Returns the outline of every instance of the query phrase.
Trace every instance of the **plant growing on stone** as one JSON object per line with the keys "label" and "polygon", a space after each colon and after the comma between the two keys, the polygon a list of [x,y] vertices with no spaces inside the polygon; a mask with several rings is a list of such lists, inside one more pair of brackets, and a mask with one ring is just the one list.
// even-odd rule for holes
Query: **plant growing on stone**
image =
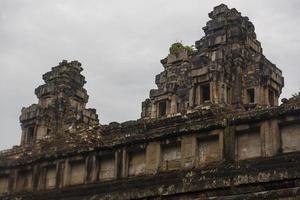
{"label": "plant growing on stone", "polygon": [[193,52],[193,47],[191,46],[185,45],[187,46],[185,46],[179,42],[172,44],[170,48],[169,49],[170,54],[177,55],[181,52],[183,51],[187,51],[189,53]]}

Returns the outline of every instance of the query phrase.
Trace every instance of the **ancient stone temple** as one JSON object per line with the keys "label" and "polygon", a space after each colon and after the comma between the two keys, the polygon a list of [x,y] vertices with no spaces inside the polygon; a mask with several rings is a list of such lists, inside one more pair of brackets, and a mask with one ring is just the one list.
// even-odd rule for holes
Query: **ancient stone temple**
{"label": "ancient stone temple", "polygon": [[85,108],[88,101],[87,91],[84,89],[85,79],[81,74],[82,68],[80,63],[63,61],[42,76],[45,83],[34,90],[39,102],[21,110],[20,120],[22,129],[21,144],[10,149],[0,152],[0,199],[7,200],[52,200],[58,200],[163,199],[186,200],[225,199],[300,199],[300,95],[295,95],[289,99],[283,99],[280,106],[278,102],[284,83],[281,71],[263,55],[261,44],[256,38],[254,26],[247,17],[243,17],[236,9],[230,9],[222,3],[209,14],[210,19],[204,28],[205,36],[195,42],[195,48],[176,43],[171,46],[168,56],[161,60],[164,70],[155,77],[157,88],[150,91],[150,96],[142,104],[141,119],[119,123],[115,122],[105,125],[100,123],[95,109]]}

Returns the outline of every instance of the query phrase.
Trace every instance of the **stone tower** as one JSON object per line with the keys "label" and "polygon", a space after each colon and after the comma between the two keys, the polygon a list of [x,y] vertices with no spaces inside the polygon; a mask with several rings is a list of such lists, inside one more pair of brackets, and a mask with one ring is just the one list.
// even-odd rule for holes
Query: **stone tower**
{"label": "stone tower", "polygon": [[150,98],[145,100],[142,104],[142,118],[154,118],[175,115],[179,113],[183,114],[189,112],[199,109],[208,109],[212,106],[216,106],[249,109],[257,107],[274,106],[278,106],[278,101],[284,82],[281,71],[263,55],[263,51],[260,43],[256,37],[254,26],[247,17],[243,17],[236,9],[229,9],[226,5],[222,4],[214,8],[214,9],[209,15],[210,19],[204,28],[205,36],[195,43],[195,49],[176,43],[171,46],[169,55],[161,61],[164,71],[157,75],[155,82],[159,88],[150,91]]}
{"label": "stone tower", "polygon": [[64,134],[65,131],[74,131],[83,128],[88,128],[93,127],[99,124],[98,117],[95,109],[87,109],[86,106],[89,97],[86,90],[83,87],[86,82],[84,76],[79,73],[83,70],[80,63],[76,61],[68,62],[64,60],[57,66],[52,68],[52,70],[43,75],[44,84],[38,87],[35,91],[35,93],[39,100],[38,103],[22,109],[20,119],[22,131],[21,145],[32,145],[38,140],[54,134]]}

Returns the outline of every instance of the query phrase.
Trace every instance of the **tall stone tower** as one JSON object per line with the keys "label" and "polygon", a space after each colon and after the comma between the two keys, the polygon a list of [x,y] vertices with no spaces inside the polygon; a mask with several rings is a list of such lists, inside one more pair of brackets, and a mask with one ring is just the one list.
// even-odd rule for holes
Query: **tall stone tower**
{"label": "tall stone tower", "polygon": [[89,97],[86,90],[83,87],[86,82],[84,76],[79,73],[83,70],[80,63],[76,61],[68,62],[64,60],[57,66],[52,68],[52,70],[43,75],[45,83],[37,88],[35,92],[39,100],[38,103],[22,109],[20,120],[22,128],[22,132],[21,145],[32,145],[38,140],[54,134],[64,134],[65,131],[74,131],[83,128],[88,128],[93,127],[99,124],[98,117],[95,109],[87,109],[86,106]]}
{"label": "tall stone tower", "polygon": [[195,43],[195,49],[176,43],[171,46],[169,55],[161,61],[164,71],[157,75],[155,82],[159,88],[150,91],[150,98],[145,100],[142,104],[142,118],[154,118],[175,115],[179,113],[185,113],[200,109],[208,109],[212,106],[223,106],[235,108],[251,109],[257,107],[274,106],[278,106],[278,101],[284,82],[281,71],[263,55],[263,51],[260,43],[256,37],[254,26],[247,17],[243,17],[236,9],[229,9],[226,5],[222,4],[214,8],[214,9],[209,15],[210,19],[204,28],[205,36]]}

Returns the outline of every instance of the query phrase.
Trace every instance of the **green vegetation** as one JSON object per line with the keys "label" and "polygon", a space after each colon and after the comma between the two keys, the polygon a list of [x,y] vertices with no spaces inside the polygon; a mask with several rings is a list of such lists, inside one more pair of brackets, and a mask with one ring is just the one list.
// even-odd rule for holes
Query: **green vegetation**
{"label": "green vegetation", "polygon": [[170,48],[169,49],[170,54],[177,55],[181,52],[185,50],[189,52],[187,53],[190,53],[194,51],[192,46],[185,46],[182,44],[178,42],[173,44],[172,44]]}

